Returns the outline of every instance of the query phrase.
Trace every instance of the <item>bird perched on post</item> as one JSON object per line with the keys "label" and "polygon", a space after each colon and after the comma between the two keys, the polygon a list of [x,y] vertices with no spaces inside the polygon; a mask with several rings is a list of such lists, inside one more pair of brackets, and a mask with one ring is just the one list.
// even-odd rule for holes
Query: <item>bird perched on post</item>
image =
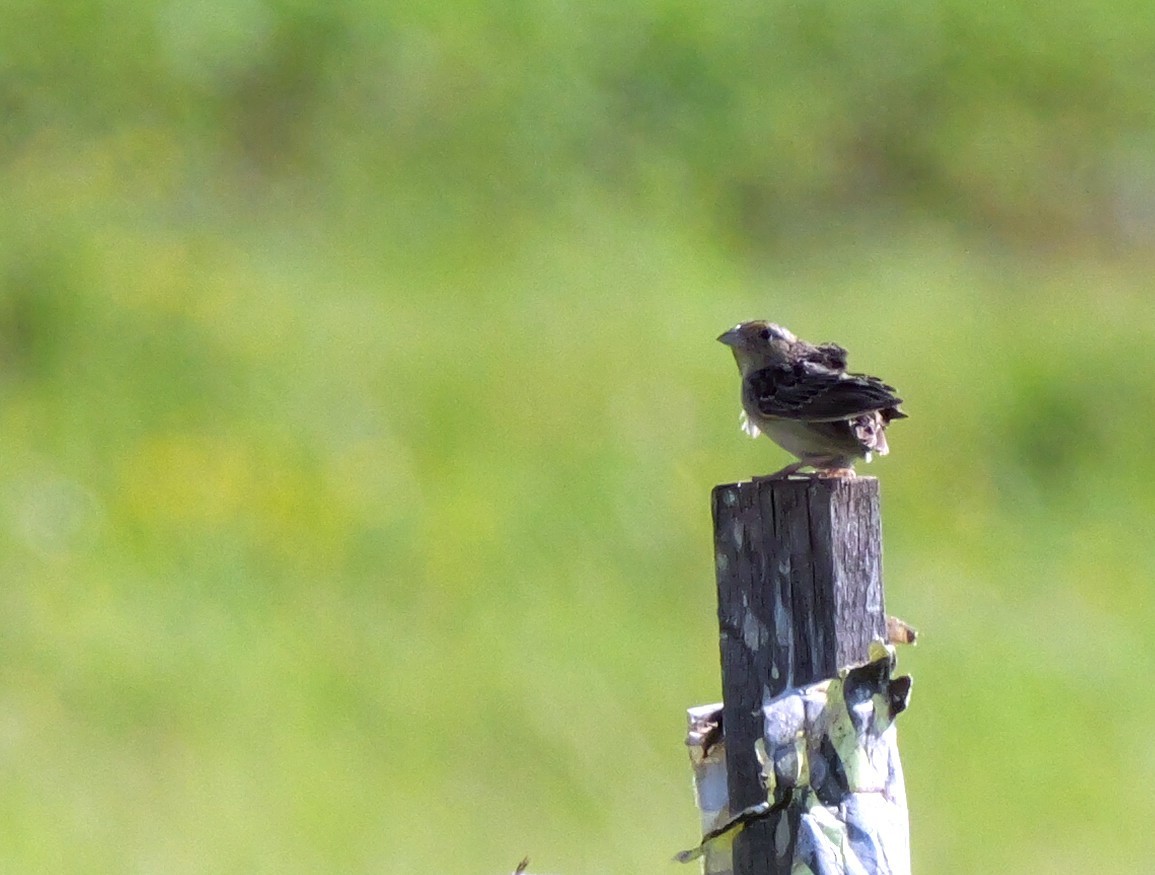
{"label": "bird perched on post", "polygon": [[755,438],[761,432],[800,460],[769,476],[785,477],[808,465],[829,476],[854,476],[853,465],[860,458],[870,462],[873,452],[884,456],[889,450],[884,431],[892,420],[907,417],[898,407],[902,402],[892,387],[869,375],[847,372],[847,351],[836,344],[815,345],[799,339],[782,326],[763,321],[743,322],[717,338],[731,348],[742,377],[743,430]]}

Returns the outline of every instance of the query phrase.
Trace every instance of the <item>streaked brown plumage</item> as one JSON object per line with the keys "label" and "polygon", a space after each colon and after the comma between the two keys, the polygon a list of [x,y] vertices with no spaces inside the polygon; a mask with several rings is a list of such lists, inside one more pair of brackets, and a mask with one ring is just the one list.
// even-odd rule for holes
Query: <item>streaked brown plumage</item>
{"label": "streaked brown plumage", "polygon": [[743,429],[752,436],[763,433],[800,460],[769,476],[787,476],[808,465],[828,474],[853,476],[853,465],[859,458],[869,461],[873,453],[884,455],[890,452],[884,432],[891,421],[907,416],[898,408],[902,401],[891,386],[872,376],[847,372],[847,351],[837,344],[809,344],[780,326],[762,320],[740,324],[717,338],[732,349],[742,378]]}

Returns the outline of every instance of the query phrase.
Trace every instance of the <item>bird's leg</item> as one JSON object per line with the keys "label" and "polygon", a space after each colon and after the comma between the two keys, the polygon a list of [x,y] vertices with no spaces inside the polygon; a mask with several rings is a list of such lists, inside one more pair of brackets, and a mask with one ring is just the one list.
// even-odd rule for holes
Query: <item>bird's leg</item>
{"label": "bird's leg", "polygon": [[852,479],[857,477],[855,470],[851,467],[832,467],[830,468],[820,468],[815,472],[818,477]]}
{"label": "bird's leg", "polygon": [[786,466],[778,471],[768,475],[756,475],[751,478],[753,482],[785,479],[799,471],[803,467],[805,467],[808,463],[804,461],[799,461]]}
{"label": "bird's leg", "polygon": [[857,476],[853,468],[853,462],[841,456],[828,456],[824,457],[812,457],[807,460],[809,464],[815,468],[815,476],[826,478],[853,478]]}

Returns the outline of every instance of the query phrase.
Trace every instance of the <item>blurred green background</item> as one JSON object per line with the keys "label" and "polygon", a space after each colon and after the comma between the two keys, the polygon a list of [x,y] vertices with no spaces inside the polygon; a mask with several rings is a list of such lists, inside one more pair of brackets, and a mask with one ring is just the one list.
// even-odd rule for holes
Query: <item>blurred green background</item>
{"label": "blurred green background", "polygon": [[668,858],[698,838],[683,737],[685,708],[719,697],[709,489],[786,464],[785,453],[739,434],[736,369],[715,335],[743,318],[774,318],[808,339],[845,343],[853,364],[899,386],[911,417],[891,430],[893,454],[865,470],[882,478],[888,608],[922,630],[921,646],[900,658],[917,683],[900,735],[910,797],[915,872],[1117,873],[1149,870],[1145,824],[1155,818],[1152,548],[1155,301],[1155,6],[1138,2],[780,2],[451,2],[436,4],[256,0],[21,3],[0,12],[0,570],[0,869],[10,872],[507,872],[527,852],[536,872],[682,872]]}

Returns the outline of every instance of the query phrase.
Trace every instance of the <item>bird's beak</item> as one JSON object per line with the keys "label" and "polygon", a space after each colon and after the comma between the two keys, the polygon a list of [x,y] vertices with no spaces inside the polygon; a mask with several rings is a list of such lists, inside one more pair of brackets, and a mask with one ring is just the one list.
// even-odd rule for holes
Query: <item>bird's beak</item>
{"label": "bird's beak", "polygon": [[717,340],[725,345],[733,347],[737,344],[739,338],[738,329],[734,328],[720,335]]}

